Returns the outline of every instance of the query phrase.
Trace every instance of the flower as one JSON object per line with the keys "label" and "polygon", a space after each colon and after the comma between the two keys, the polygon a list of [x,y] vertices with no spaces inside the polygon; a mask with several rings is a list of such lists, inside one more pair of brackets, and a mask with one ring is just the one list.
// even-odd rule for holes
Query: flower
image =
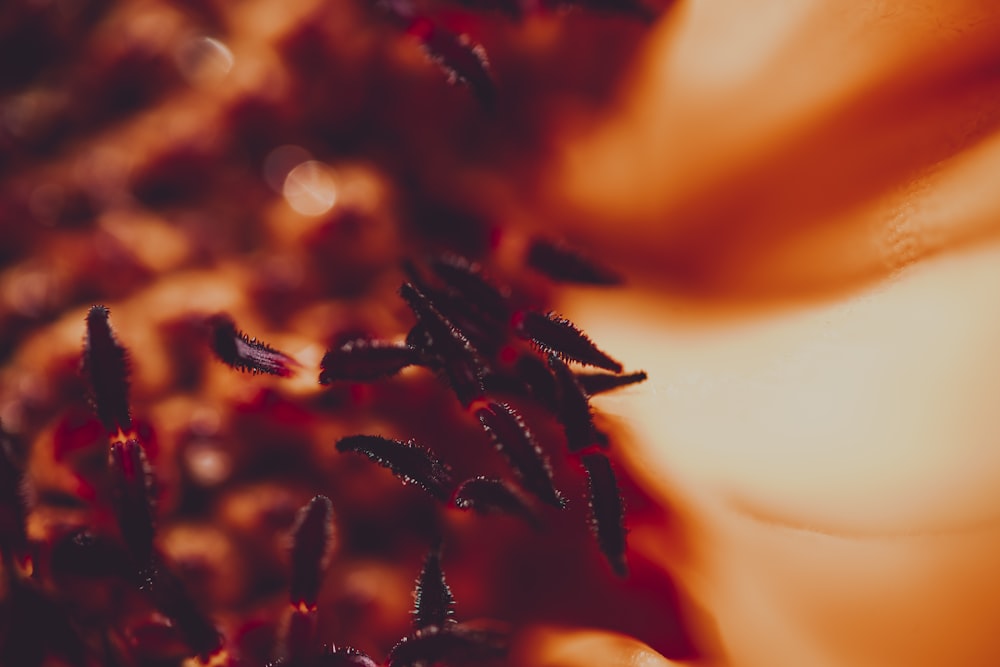
{"label": "flower", "polygon": [[[509,623],[516,637],[510,662],[519,665],[714,664],[982,664],[999,652],[992,625],[1000,608],[993,399],[998,394],[995,170],[1000,19],[986,2],[903,4],[674,2],[648,27],[648,8],[629,3],[621,17],[587,11],[551,12],[551,3],[496,3],[503,14],[325,2],[184,5],[135,0],[18,9],[0,28],[0,48],[14,64],[0,76],[0,350],[3,354],[0,411],[15,465],[24,461],[33,497],[4,496],[5,526],[25,526],[29,548],[4,534],[3,604],[23,611],[1,636],[40,662],[48,650],[85,664],[180,661],[224,635],[227,649],[214,657],[264,665],[294,636],[334,642],[384,658],[409,627],[410,590],[427,543],[444,534],[443,560],[463,630],[430,633],[401,651],[496,635],[486,616]],[[489,356],[519,369],[532,400],[514,410],[478,400],[477,352],[464,331],[413,294],[419,328],[395,291],[404,277],[426,276],[425,255],[445,249],[483,260],[520,309],[558,308],[628,369],[648,371],[647,381],[545,418],[554,398],[579,384],[562,366],[547,391],[544,362],[518,368],[520,347],[492,349]],[[387,452],[424,441],[463,478],[466,501],[514,506],[530,521],[447,512],[388,472],[336,452],[334,443],[361,432]],[[108,303],[119,342],[129,350],[128,404],[103,425],[86,411],[78,368],[85,311],[96,301]],[[567,238],[629,280],[624,289],[552,288],[532,256],[537,234]],[[630,580],[617,580],[585,528],[587,474],[626,499]],[[511,485],[478,420],[491,424],[503,453],[570,502],[567,512],[536,517]],[[399,377],[321,387],[312,373],[347,345],[347,354],[406,351],[385,363]],[[309,600],[288,611],[289,541],[299,509],[317,495],[317,518],[303,548]],[[560,442],[562,429],[611,444],[615,481],[599,457],[583,470],[568,456],[533,457],[536,443]],[[211,322],[236,366],[273,361],[283,377],[244,377],[211,358]],[[522,317],[513,328],[543,347],[577,330],[559,317],[560,334]],[[138,587],[120,574],[152,538],[154,555]],[[618,502],[604,502],[602,547],[620,544]],[[114,492],[150,501],[149,512],[123,513]],[[437,364],[460,390],[466,411],[427,369]],[[108,429],[122,439],[107,480]],[[453,74],[453,88],[422,48]]]}

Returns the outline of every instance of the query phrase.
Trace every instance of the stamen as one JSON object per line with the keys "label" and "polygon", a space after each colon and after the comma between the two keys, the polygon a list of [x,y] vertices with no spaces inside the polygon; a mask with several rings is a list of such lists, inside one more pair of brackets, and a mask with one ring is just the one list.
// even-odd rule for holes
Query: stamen
{"label": "stamen", "polygon": [[449,664],[460,664],[473,665],[496,664],[507,655],[509,642],[506,634],[492,630],[456,625],[444,628],[432,627],[404,638],[392,648],[386,663],[386,667],[418,667],[422,665]]}
{"label": "stamen", "polygon": [[480,476],[463,482],[457,490],[454,501],[457,508],[471,510],[481,514],[504,513],[519,517],[527,521],[534,527],[539,527],[540,523],[538,518],[527,499],[519,489],[501,479],[488,478]]}
{"label": "stamen", "polygon": [[557,282],[604,286],[620,285],[623,281],[620,275],[598,264],[591,258],[563,243],[550,241],[546,239],[536,238],[531,243],[526,258],[526,264],[533,269],[540,272]]}
{"label": "stamen", "polygon": [[629,385],[643,382],[649,378],[643,370],[622,375],[599,372],[591,373],[575,373],[576,378],[583,390],[588,396],[592,396],[608,392]]}
{"label": "stamen", "polygon": [[405,484],[411,483],[415,484],[437,499],[446,503],[450,497],[454,486],[449,467],[437,458],[427,449],[410,440],[405,442],[372,435],[356,435],[343,438],[336,443],[336,447],[339,452],[354,452],[362,454],[382,466],[388,469]]}
{"label": "stamen", "polygon": [[554,487],[551,468],[548,461],[521,417],[509,404],[490,402],[487,406],[478,410],[476,415],[500,452],[507,459],[515,473],[524,484],[526,489],[544,502],[560,509],[565,507],[566,501]]}
{"label": "stamen", "polygon": [[426,345],[423,349],[426,353],[436,358],[447,377],[452,388],[462,404],[466,406],[483,395],[482,377],[485,369],[485,363],[466,336],[438,310],[428,297],[412,283],[404,283],[400,290],[400,294],[417,317],[420,328],[419,334],[408,337],[407,342],[415,346]]}
{"label": "stamen", "polygon": [[413,22],[410,32],[419,37],[428,57],[442,68],[448,78],[449,83],[460,83],[470,90],[483,107],[490,109],[495,102],[496,92],[486,53],[482,46],[474,43],[465,35],[459,35],[422,17]]}
{"label": "stamen", "polygon": [[127,351],[117,340],[109,324],[109,311],[105,306],[95,305],[89,310],[86,320],[86,332],[82,364],[82,372],[89,388],[91,401],[96,414],[109,433],[130,431],[132,424],[129,405],[129,363]]}
{"label": "stamen", "polygon": [[116,515],[122,536],[134,561],[140,570],[150,567],[153,555],[154,521],[154,502],[152,492],[152,473],[143,448],[136,439],[130,439],[123,442],[115,442],[110,445],[109,462]]}
{"label": "stamen", "polygon": [[364,382],[376,380],[394,375],[407,366],[420,363],[420,355],[411,345],[363,338],[349,341],[337,348],[327,352],[321,362],[320,384],[326,385],[339,381]]}
{"label": "stamen", "polygon": [[431,270],[479,313],[497,323],[504,323],[509,317],[509,296],[491,283],[484,275],[480,265],[458,255],[447,255],[437,258],[430,263]]}
{"label": "stamen", "polygon": [[591,526],[602,552],[617,575],[621,577],[627,576],[627,566],[625,558],[626,546],[626,530],[624,524],[624,506],[614,472],[607,457],[600,453],[583,455],[582,462],[588,475],[591,518]]}
{"label": "stamen", "polygon": [[595,443],[596,439],[592,411],[586,394],[567,365],[556,354],[550,354],[548,360],[558,386],[557,418],[563,426],[567,441],[568,448],[573,452],[578,452]]}
{"label": "stamen", "polygon": [[428,554],[416,583],[413,616],[414,629],[418,631],[431,627],[442,628],[449,624],[455,623],[454,614],[454,598],[445,578],[441,565],[441,545],[436,545]]}
{"label": "stamen", "polygon": [[254,338],[250,337],[238,330],[233,320],[227,315],[219,314],[208,319],[212,332],[212,348],[218,359],[235,369],[242,371],[248,371],[254,374],[262,373],[282,377],[292,376],[292,367],[299,365],[291,357]]}
{"label": "stamen", "polygon": [[532,311],[522,311],[514,315],[512,322],[516,333],[523,338],[529,340],[544,353],[554,353],[565,359],[569,359],[585,365],[594,366],[617,373],[621,372],[623,366],[602,351],[577,327],[569,320],[551,313],[543,314]]}
{"label": "stamen", "polygon": [[317,495],[308,504],[300,509],[292,533],[290,602],[295,606],[315,607],[322,577],[334,545],[332,520],[333,514],[331,501],[325,496]]}

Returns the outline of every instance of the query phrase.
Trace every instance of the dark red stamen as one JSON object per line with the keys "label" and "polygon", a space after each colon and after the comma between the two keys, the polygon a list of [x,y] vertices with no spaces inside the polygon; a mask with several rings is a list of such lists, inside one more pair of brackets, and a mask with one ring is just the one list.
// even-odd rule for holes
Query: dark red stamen
{"label": "dark red stamen", "polygon": [[620,375],[599,372],[593,373],[575,373],[576,378],[583,390],[588,396],[592,396],[611,391],[629,385],[643,382],[649,378],[643,370],[631,373]]}
{"label": "dark red stamen", "polygon": [[461,484],[456,493],[454,503],[459,509],[472,510],[481,514],[489,514],[502,513],[520,517],[536,527],[540,525],[538,518],[527,499],[521,491],[512,485],[500,479],[481,477],[467,480]]}
{"label": "dark red stamen", "polygon": [[108,309],[101,305],[95,305],[89,310],[86,320],[86,332],[82,365],[82,371],[90,392],[90,397],[96,414],[109,433],[128,432],[132,426],[129,402],[129,364],[127,351],[117,340],[110,326]]}
{"label": "dark red stamen", "polygon": [[439,545],[428,552],[423,567],[416,583],[415,594],[415,603],[413,613],[413,624],[416,631],[432,627],[441,628],[454,622],[454,598],[445,578],[441,563],[441,549]]}
{"label": "dark red stamen", "polygon": [[439,500],[447,502],[451,495],[454,485],[449,467],[437,458],[427,449],[410,440],[405,442],[371,435],[356,435],[343,438],[336,443],[336,447],[339,452],[354,452],[362,454],[382,466],[389,469],[406,484],[411,482]]}
{"label": "dark red stamen", "polygon": [[509,641],[505,634],[496,631],[459,625],[454,625],[443,628],[432,627],[405,638],[393,647],[386,663],[386,667],[417,667],[423,665],[452,664],[469,665],[496,665],[507,655]]}
{"label": "dark red stamen", "polygon": [[127,572],[132,565],[130,556],[118,542],[102,535],[93,533],[87,530],[78,530],[63,536],[56,541],[52,549],[50,566],[54,574],[60,577],[67,576],[74,576],[91,578],[118,577]]}
{"label": "dark red stamen", "polygon": [[422,17],[415,20],[409,31],[419,38],[429,58],[440,66],[452,84],[459,83],[467,87],[484,107],[491,108],[496,98],[495,86],[490,70],[485,50],[479,45],[474,43],[465,35],[459,35]]}
{"label": "dark red stamen", "polygon": [[290,601],[292,605],[311,607],[316,605],[322,576],[333,546],[332,504],[327,497],[318,494],[308,504],[300,509],[292,533]]}
{"label": "dark red stamen", "polygon": [[211,328],[211,342],[212,348],[218,359],[235,369],[246,372],[266,374],[282,377],[291,377],[293,367],[298,365],[291,357],[254,338],[250,337],[238,330],[232,319],[223,313],[210,318],[208,323]]}
{"label": "dark red stamen", "polygon": [[290,607],[280,641],[283,645],[280,650],[285,655],[285,663],[290,667],[304,666],[311,664],[311,658],[314,652],[314,645],[318,620],[317,608],[302,605]]}
{"label": "dark red stamen", "polygon": [[625,558],[626,546],[626,530],[624,524],[624,505],[613,469],[607,457],[600,453],[583,455],[582,462],[588,475],[591,518],[591,526],[602,552],[617,575],[623,577],[627,575],[627,566]]}
{"label": "dark red stamen", "polygon": [[557,417],[564,429],[570,451],[578,452],[595,443],[596,439],[592,413],[588,397],[567,365],[554,353],[548,356],[549,365],[553,372],[558,390]]}
{"label": "dark red stamen", "polygon": [[395,343],[374,339],[355,339],[347,342],[337,348],[326,353],[321,362],[320,384],[326,385],[339,381],[366,382],[392,376],[407,366],[421,362],[419,353],[412,347],[404,343]]}
{"label": "dark red stamen", "polygon": [[502,323],[509,318],[509,304],[508,295],[492,284],[483,274],[482,266],[458,255],[446,255],[433,260],[430,265],[434,273],[456,292],[479,313],[497,323]]}
{"label": "dark red stamen", "polygon": [[544,315],[533,311],[521,311],[511,320],[518,335],[530,341],[543,352],[556,354],[565,359],[569,359],[585,365],[594,366],[617,373],[622,370],[621,364],[596,347],[592,341],[577,327],[569,320],[550,313]]}
{"label": "dark red stamen", "polygon": [[647,6],[640,0],[542,0],[541,5],[551,10],[575,6],[585,8],[595,12],[606,12],[630,17],[644,24],[649,24],[656,20],[657,12]]}
{"label": "dark red stamen", "polygon": [[531,242],[526,258],[526,264],[557,282],[609,286],[621,284],[622,279],[620,275],[600,265],[590,258],[565,244],[537,238]]}
{"label": "dark red stamen", "polygon": [[378,667],[378,665],[373,659],[363,652],[351,647],[339,647],[335,649],[327,647],[325,651],[320,655],[314,658],[310,663],[311,667]]}
{"label": "dark red stamen", "polygon": [[532,396],[548,409],[553,410],[557,409],[557,388],[556,383],[550,370],[543,361],[530,352],[520,356],[515,365],[515,371]]}
{"label": "dark red stamen", "polygon": [[223,648],[223,638],[212,621],[204,614],[188,593],[179,579],[163,564],[157,563],[152,572],[152,576],[146,586],[155,605],[161,613],[168,617],[181,634],[193,652],[204,662]]}
{"label": "dark red stamen", "polygon": [[462,404],[466,406],[483,395],[482,377],[484,373],[485,363],[464,333],[442,314],[424,293],[412,283],[404,283],[400,290],[400,294],[418,319],[419,333],[408,336],[407,342],[421,350],[434,360],[431,365],[440,367],[446,375],[453,390]]}
{"label": "dark red stamen", "polygon": [[512,469],[528,490],[544,502],[558,508],[564,508],[567,502],[555,488],[549,463],[521,416],[505,403],[490,402],[487,406],[478,410],[476,415],[500,452],[508,461]]}
{"label": "dark red stamen", "polygon": [[143,449],[137,440],[130,439],[124,442],[112,442],[109,454],[109,463],[116,515],[122,536],[138,568],[144,570],[151,565],[153,553],[154,523],[154,507],[151,471]]}

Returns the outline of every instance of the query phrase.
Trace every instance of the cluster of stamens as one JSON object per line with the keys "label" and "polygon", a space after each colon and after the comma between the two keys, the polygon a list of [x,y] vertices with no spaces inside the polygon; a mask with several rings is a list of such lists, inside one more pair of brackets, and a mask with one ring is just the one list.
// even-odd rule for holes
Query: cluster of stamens
{"label": "cluster of stamens", "polygon": [[[336,451],[361,454],[388,469],[404,483],[417,486],[442,505],[483,514],[510,515],[538,528],[550,520],[539,505],[560,511],[568,505],[567,495],[558,489],[548,457],[516,404],[536,405],[561,427],[568,453],[577,458],[587,474],[591,525],[599,547],[616,574],[626,575],[624,508],[615,474],[605,451],[611,439],[595,425],[589,396],[645,379],[645,373],[621,374],[622,366],[600,349],[570,321],[550,313],[515,307],[509,291],[495,286],[479,264],[450,254],[429,261],[426,269],[406,264],[407,278],[399,291],[415,321],[400,343],[366,336],[351,338],[327,351],[319,367],[320,385],[386,382],[411,365],[434,373],[445,382],[464,410],[458,413],[480,427],[508,465],[512,478],[479,474],[463,480],[425,444],[373,434],[348,435],[336,441]],[[156,546],[156,481],[143,432],[133,421],[129,395],[130,354],[118,340],[110,324],[108,308],[97,305],[88,311],[81,369],[93,410],[107,436],[107,489],[112,528],[94,526],[61,543],[59,561],[85,574],[104,576],[108,567],[120,569],[166,622],[199,664],[233,664],[224,636],[190,593]],[[334,505],[326,495],[317,495],[300,510],[291,532],[289,602],[272,666],[295,667],[378,664],[370,656],[351,646],[335,646],[317,632],[319,592],[335,539]],[[431,547],[417,585],[412,630],[387,655],[385,665],[485,664],[504,658],[507,642],[504,631],[454,622],[453,597],[441,569],[442,537],[430,535]],[[241,372],[289,378],[303,367],[293,357],[241,332],[227,314],[207,316],[205,343],[220,361]],[[588,282],[580,272],[584,259],[540,240],[536,244],[548,253],[547,272],[552,279],[567,280],[560,267],[567,265],[573,280]],[[27,552],[23,536],[26,511],[23,495],[15,493],[4,506],[8,521],[23,537],[3,546],[5,556]],[[22,484],[17,466],[6,457],[4,472],[16,487]],[[68,630],[66,656],[84,651]],[[571,370],[569,363],[599,367],[600,373]],[[594,284],[608,273],[593,266]],[[28,586],[24,594],[45,600]]]}
{"label": "cluster of stamens", "polygon": [[[447,533],[449,515],[476,527],[491,520],[542,539],[545,527],[580,527],[580,543],[589,540],[583,520],[569,521],[580,495],[558,466],[568,460],[586,480],[590,529],[597,543],[590,571],[627,575],[624,500],[608,451],[612,439],[592,410],[590,397],[647,379],[643,371],[628,373],[572,322],[545,309],[487,275],[484,265],[451,253],[397,265],[392,242],[383,243],[368,268],[346,239],[367,215],[364,203],[340,204],[327,221],[293,242],[278,214],[271,235],[289,242],[262,255],[274,267],[292,267],[287,283],[249,267],[227,285],[249,302],[233,299],[206,311],[187,303],[164,310],[143,286],[173,282],[180,271],[219,272],[251,233],[232,225],[237,242],[208,248],[222,232],[214,223],[268,199],[247,195],[246,161],[265,163],[265,180],[300,214],[289,189],[296,168],[318,164],[311,156],[281,172],[277,188],[267,176],[295,136],[325,159],[342,151],[336,139],[368,126],[368,107],[327,137],[329,108],[306,108],[316,68],[344,61],[348,49],[318,47],[351,10],[342,2],[326,26],[320,12],[291,21],[284,35],[265,19],[245,44],[238,37],[241,8],[164,2],[160,14],[119,7],[110,13],[139,34],[173,16],[182,62],[194,44],[231,69],[235,60],[266,65],[251,88],[197,85],[201,119],[161,142],[162,117],[144,113],[170,101],[195,70],[174,74],[167,38],[112,48],[79,25],[70,54],[99,56],[63,73],[70,85],[61,91],[28,59],[10,70],[39,78],[15,106],[0,98],[0,137],[38,169],[29,173],[26,206],[0,215],[10,241],[0,261],[40,251],[45,240],[94,225],[91,237],[140,238],[145,265],[108,240],[53,246],[54,267],[68,266],[61,297],[34,298],[37,274],[31,263],[12,274],[27,296],[0,338],[5,356],[26,334],[62,313],[106,298],[116,311],[96,304],[86,313],[79,375],[74,328],[71,367],[31,369],[57,387],[44,400],[29,390],[45,383],[19,382],[0,441],[0,665],[111,667],[338,667],[488,665],[505,662],[513,619],[458,621],[441,559],[460,550]],[[393,23],[476,102],[469,107],[492,121],[505,113],[504,76],[443,6],[399,0],[359,3],[380,17],[359,24]],[[368,278],[384,269],[406,276],[398,292],[411,326],[392,331],[361,315],[301,335],[317,352],[309,364],[297,349],[265,343],[240,331],[256,313],[276,331],[292,329],[283,318],[318,304],[349,310],[365,299],[380,301]],[[408,630],[372,611],[352,632],[343,619],[382,600],[378,584],[330,595],[337,557],[359,570],[391,555],[392,568],[426,552]],[[464,461],[435,438],[393,433],[420,419],[396,403],[346,418],[358,395],[386,403],[385,386],[408,392],[419,375],[435,376],[448,388],[427,390],[440,423],[422,433],[478,435]],[[612,287],[620,276],[559,242],[535,238],[518,266],[554,281]],[[369,517],[340,477],[359,471],[397,491],[400,482],[427,495],[411,517],[358,528]],[[641,0],[474,0],[468,9],[499,14],[503,24],[580,6],[648,20],[652,14]],[[149,227],[181,241],[173,259],[139,232],[132,208],[165,218]],[[226,396],[206,389],[210,356],[248,376],[225,380]],[[14,18],[50,14],[55,28],[68,30],[79,8],[17,9]],[[93,137],[142,111],[143,143],[124,130],[113,141]],[[417,245],[486,252],[423,230],[415,212]],[[158,356],[127,322],[136,311],[166,343]],[[169,368],[158,391],[145,391],[142,363],[151,356]],[[282,391],[309,370],[325,348],[311,392]],[[170,206],[179,202],[212,221],[197,232]],[[43,167],[50,154],[87,157],[50,173]],[[147,155],[120,185],[120,156]],[[84,2],[93,26],[116,3]],[[272,56],[294,85],[273,86]],[[382,535],[408,521],[416,526],[395,541]],[[202,36],[201,13],[226,42]],[[403,493],[384,504],[396,513],[412,499]],[[47,228],[42,233],[24,224],[29,210]],[[173,537],[178,526],[193,530],[204,540]],[[310,261],[313,273],[296,284],[296,270]],[[22,171],[15,161],[0,159],[8,174]],[[340,107],[340,91],[319,103]],[[449,574],[461,584],[461,556]],[[149,413],[171,402],[171,417]],[[206,201],[225,201],[218,218]],[[418,541],[416,554],[394,551]],[[372,78],[373,89],[395,79]],[[14,196],[0,187],[0,204]]]}

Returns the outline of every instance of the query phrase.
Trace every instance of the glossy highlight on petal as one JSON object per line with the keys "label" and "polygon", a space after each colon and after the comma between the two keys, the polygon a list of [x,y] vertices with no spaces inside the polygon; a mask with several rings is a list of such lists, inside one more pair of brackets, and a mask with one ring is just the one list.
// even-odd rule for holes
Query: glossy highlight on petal
{"label": "glossy highlight on petal", "polygon": [[512,322],[516,333],[523,338],[529,340],[543,352],[556,354],[563,358],[572,360],[585,365],[590,365],[617,373],[621,372],[623,366],[602,351],[571,321],[551,313],[543,314],[532,311],[519,311],[514,317]]}
{"label": "glossy highlight on petal", "polygon": [[218,359],[235,369],[256,374],[260,373],[282,377],[292,376],[292,368],[297,364],[292,358],[260,341],[250,337],[238,330],[233,320],[226,314],[217,314],[209,319],[212,349]]}
{"label": "glossy highlight on petal", "polygon": [[476,415],[498,450],[508,461],[512,469],[524,485],[526,489],[547,504],[560,509],[565,507],[566,501],[555,487],[549,462],[521,417],[511,406],[505,403],[490,402],[484,407],[477,410]]}
{"label": "glossy highlight on petal", "polygon": [[446,502],[450,497],[454,486],[450,468],[434,456],[431,451],[410,440],[405,442],[372,435],[356,435],[343,438],[336,443],[336,449],[340,452],[354,452],[362,454],[382,466],[390,470],[405,483],[413,483],[437,499]]}
{"label": "glossy highlight on petal", "polygon": [[127,350],[118,342],[109,324],[109,311],[105,306],[95,305],[89,309],[86,319],[86,330],[82,366],[82,372],[87,382],[95,412],[109,433],[130,430],[132,425],[129,402],[129,363]]}

